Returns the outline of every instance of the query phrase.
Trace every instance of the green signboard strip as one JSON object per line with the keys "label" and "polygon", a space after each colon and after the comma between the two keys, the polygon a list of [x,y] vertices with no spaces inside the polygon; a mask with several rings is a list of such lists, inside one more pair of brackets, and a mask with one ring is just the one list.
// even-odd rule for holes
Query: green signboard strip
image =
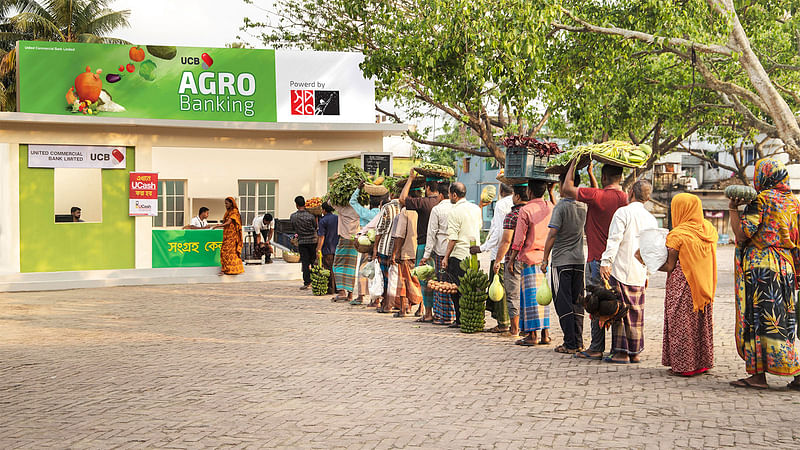
{"label": "green signboard strip", "polygon": [[236,49],[119,45],[28,41],[19,41],[18,48],[20,99],[19,112],[35,113],[135,118],[179,119],[229,121],[277,122],[276,107],[275,51],[267,49]]}
{"label": "green signboard strip", "polygon": [[220,266],[220,251],[223,235],[223,230],[152,230],[152,268],[181,267],[207,267]]}

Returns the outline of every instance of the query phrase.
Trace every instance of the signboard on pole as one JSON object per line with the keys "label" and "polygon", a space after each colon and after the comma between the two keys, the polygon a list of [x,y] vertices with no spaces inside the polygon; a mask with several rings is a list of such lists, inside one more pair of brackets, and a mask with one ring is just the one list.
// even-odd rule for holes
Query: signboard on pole
{"label": "signboard on pole", "polygon": [[158,197],[157,193],[158,183],[158,174],[153,172],[130,172],[129,209],[129,216],[158,216]]}
{"label": "signboard on pole", "polygon": [[364,58],[361,53],[276,51],[271,49],[206,48],[30,41],[19,41],[17,45],[18,65],[18,112],[77,115],[90,120],[94,117],[260,122],[374,123],[374,82],[364,78],[359,66]]}
{"label": "signboard on pole", "polygon": [[374,174],[379,171],[383,176],[391,176],[393,173],[393,155],[390,153],[364,153],[362,156],[362,169],[369,174]]}
{"label": "signboard on pole", "polygon": [[112,169],[126,169],[126,147],[95,146],[53,145],[38,145],[30,144],[28,148],[28,168],[89,168]]}

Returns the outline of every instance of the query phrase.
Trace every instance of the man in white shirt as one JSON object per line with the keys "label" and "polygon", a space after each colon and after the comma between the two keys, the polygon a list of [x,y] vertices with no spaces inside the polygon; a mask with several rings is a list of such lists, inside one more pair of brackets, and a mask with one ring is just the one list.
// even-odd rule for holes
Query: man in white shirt
{"label": "man in white shirt", "polygon": [[254,256],[258,259],[265,255],[265,264],[269,264],[272,263],[271,257],[273,250],[270,243],[272,239],[274,230],[274,223],[272,214],[268,213],[262,215],[256,215],[252,223],[255,246]]}
{"label": "man in white shirt", "polygon": [[600,275],[619,291],[622,301],[630,307],[629,312],[622,320],[612,324],[612,356],[605,358],[606,362],[622,364],[637,363],[644,346],[644,320],[643,311],[647,281],[647,268],[634,257],[639,247],[639,238],[642,230],[659,227],[656,220],[643,206],[650,198],[652,186],[646,179],[635,182],[629,193],[630,204],[616,211],[611,221],[606,249],[601,258]]}
{"label": "man in white shirt", "polygon": [[[460,262],[470,256],[470,247],[473,243],[480,244],[480,231],[482,227],[483,219],[481,210],[477,205],[466,200],[466,188],[463,183],[457,182],[450,185],[450,200],[453,206],[448,219],[448,246],[443,263],[443,267],[447,272],[450,282],[457,283],[465,273],[460,267]],[[459,308],[460,293],[452,294],[456,315],[456,321],[451,327],[460,327],[460,320],[461,314]]]}
{"label": "man in white shirt", "polygon": [[[449,183],[441,182],[438,187],[438,193],[439,203],[432,208],[429,219],[425,246],[420,265],[426,264],[430,259],[434,259],[434,266],[436,270],[437,281],[447,281],[442,264],[448,245],[447,225],[453,205],[449,200]],[[455,312],[450,295],[436,292],[434,296],[434,301],[431,318],[435,325],[449,325],[455,319]]]}
{"label": "man in white shirt", "polygon": [[192,218],[189,225],[185,226],[184,229],[206,229],[210,228],[207,221],[209,214],[209,208],[205,207],[201,207],[199,210],[198,215]]}

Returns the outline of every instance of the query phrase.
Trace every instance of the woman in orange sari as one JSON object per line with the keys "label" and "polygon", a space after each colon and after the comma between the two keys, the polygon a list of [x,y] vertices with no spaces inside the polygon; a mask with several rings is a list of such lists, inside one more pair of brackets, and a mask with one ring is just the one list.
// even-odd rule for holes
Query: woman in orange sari
{"label": "woman in orange sari", "polygon": [[225,199],[226,212],[223,219],[223,223],[215,226],[214,228],[224,228],[222,245],[221,250],[221,270],[220,274],[235,275],[243,273],[244,269],[241,254],[243,246],[242,227],[242,222],[239,210],[233,197],[229,197]]}

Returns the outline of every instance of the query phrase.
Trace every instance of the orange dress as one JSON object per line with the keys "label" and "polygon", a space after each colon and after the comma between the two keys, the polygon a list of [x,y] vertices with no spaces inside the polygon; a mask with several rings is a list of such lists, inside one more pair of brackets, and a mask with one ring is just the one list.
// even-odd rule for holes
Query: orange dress
{"label": "orange dress", "polygon": [[221,269],[223,273],[231,275],[240,274],[244,272],[244,267],[241,257],[241,253],[243,248],[242,225],[241,216],[235,201],[232,197],[227,197],[233,204],[233,208],[227,210],[222,222],[226,222],[229,218],[232,222],[224,227],[221,251]]}

